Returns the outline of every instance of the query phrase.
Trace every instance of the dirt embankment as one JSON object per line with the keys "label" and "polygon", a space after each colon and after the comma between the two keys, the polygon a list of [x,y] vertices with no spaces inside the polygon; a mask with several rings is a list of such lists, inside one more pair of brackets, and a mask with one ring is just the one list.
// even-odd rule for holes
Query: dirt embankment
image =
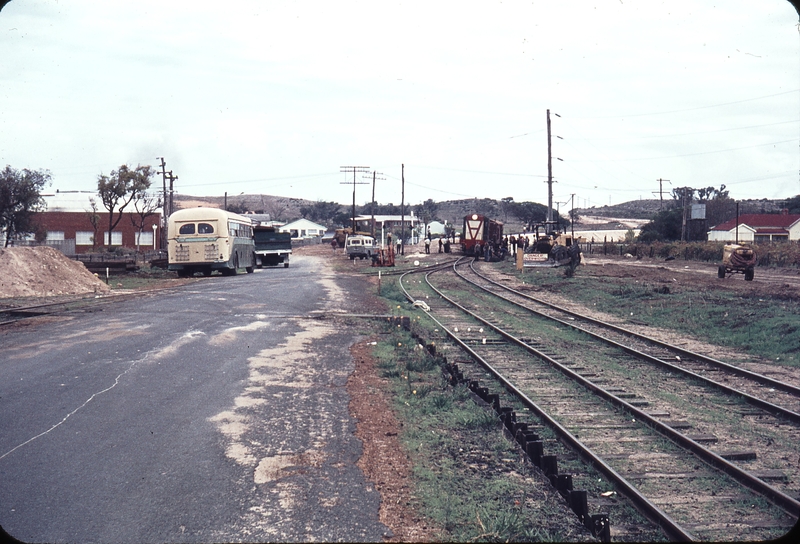
{"label": "dirt embankment", "polygon": [[83,264],[68,258],[56,249],[45,246],[37,247],[12,247],[0,249],[0,298],[21,297],[35,297],[84,294],[89,293],[105,293],[110,290],[108,286],[87,270]]}

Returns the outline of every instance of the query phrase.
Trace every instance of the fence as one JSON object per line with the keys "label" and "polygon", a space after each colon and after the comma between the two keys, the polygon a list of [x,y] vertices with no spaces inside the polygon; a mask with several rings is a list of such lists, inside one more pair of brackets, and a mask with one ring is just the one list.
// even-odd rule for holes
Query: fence
{"label": "fence", "polygon": [[[620,256],[628,254],[638,257],[661,258],[679,258],[685,260],[713,262],[721,262],[725,243],[721,242],[654,242],[649,244],[637,243],[580,243],[581,252],[588,255],[599,255]],[[800,267],[800,244],[796,242],[767,242],[756,244],[747,244],[755,250],[758,257],[758,266],[793,267]]]}

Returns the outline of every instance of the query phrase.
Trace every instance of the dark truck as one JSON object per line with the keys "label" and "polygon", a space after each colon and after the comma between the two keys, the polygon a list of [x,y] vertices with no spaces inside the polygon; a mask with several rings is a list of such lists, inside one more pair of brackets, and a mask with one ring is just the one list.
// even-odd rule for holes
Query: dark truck
{"label": "dark truck", "polygon": [[258,268],[265,266],[276,266],[282,263],[285,268],[289,268],[289,258],[292,252],[291,233],[287,232],[278,232],[276,228],[272,227],[258,227],[254,227],[255,257],[255,263]]}

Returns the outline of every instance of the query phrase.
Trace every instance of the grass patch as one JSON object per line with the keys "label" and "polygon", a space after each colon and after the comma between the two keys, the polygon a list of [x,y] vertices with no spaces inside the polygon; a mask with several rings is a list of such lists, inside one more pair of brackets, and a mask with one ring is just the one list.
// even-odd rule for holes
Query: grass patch
{"label": "grass patch", "polygon": [[743,294],[724,291],[711,291],[685,283],[678,289],[665,292],[660,284],[633,280],[629,278],[582,276],[578,275],[568,280],[553,270],[537,270],[532,272],[512,273],[528,284],[534,284],[541,289],[560,294],[582,304],[628,320],[657,328],[673,330],[698,339],[709,339],[721,346],[736,348],[747,354],[763,357],[789,366],[800,367],[800,324],[797,317],[800,313],[800,301],[757,293]]}
{"label": "grass patch", "polygon": [[[165,281],[177,279],[176,273],[159,268],[143,268],[135,272],[110,276],[108,282],[109,287],[113,289],[142,289],[158,287],[163,285]],[[105,276],[99,276],[101,280],[105,281]]]}
{"label": "grass patch", "polygon": [[381,373],[388,379],[395,411],[404,423],[400,438],[413,463],[414,495],[420,500],[422,512],[442,531],[441,538],[445,541],[589,541],[593,540],[560,498],[542,479],[537,480],[529,466],[524,464],[515,445],[503,437],[502,425],[494,412],[476,405],[468,389],[462,385],[452,388],[442,374],[440,360],[432,356],[414,340],[409,332],[390,326],[392,334],[372,348]]}

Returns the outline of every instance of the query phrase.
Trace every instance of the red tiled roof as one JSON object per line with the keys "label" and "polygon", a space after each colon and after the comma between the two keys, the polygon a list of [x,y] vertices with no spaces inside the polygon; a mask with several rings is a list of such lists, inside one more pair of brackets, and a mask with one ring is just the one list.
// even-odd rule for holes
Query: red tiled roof
{"label": "red tiled roof", "polygon": [[[789,228],[795,223],[800,220],[800,214],[743,214],[739,216],[739,225],[744,224],[760,232],[764,229],[778,229],[782,231]],[[711,230],[720,231],[728,231],[736,227],[736,219],[734,218],[712,228]]]}

